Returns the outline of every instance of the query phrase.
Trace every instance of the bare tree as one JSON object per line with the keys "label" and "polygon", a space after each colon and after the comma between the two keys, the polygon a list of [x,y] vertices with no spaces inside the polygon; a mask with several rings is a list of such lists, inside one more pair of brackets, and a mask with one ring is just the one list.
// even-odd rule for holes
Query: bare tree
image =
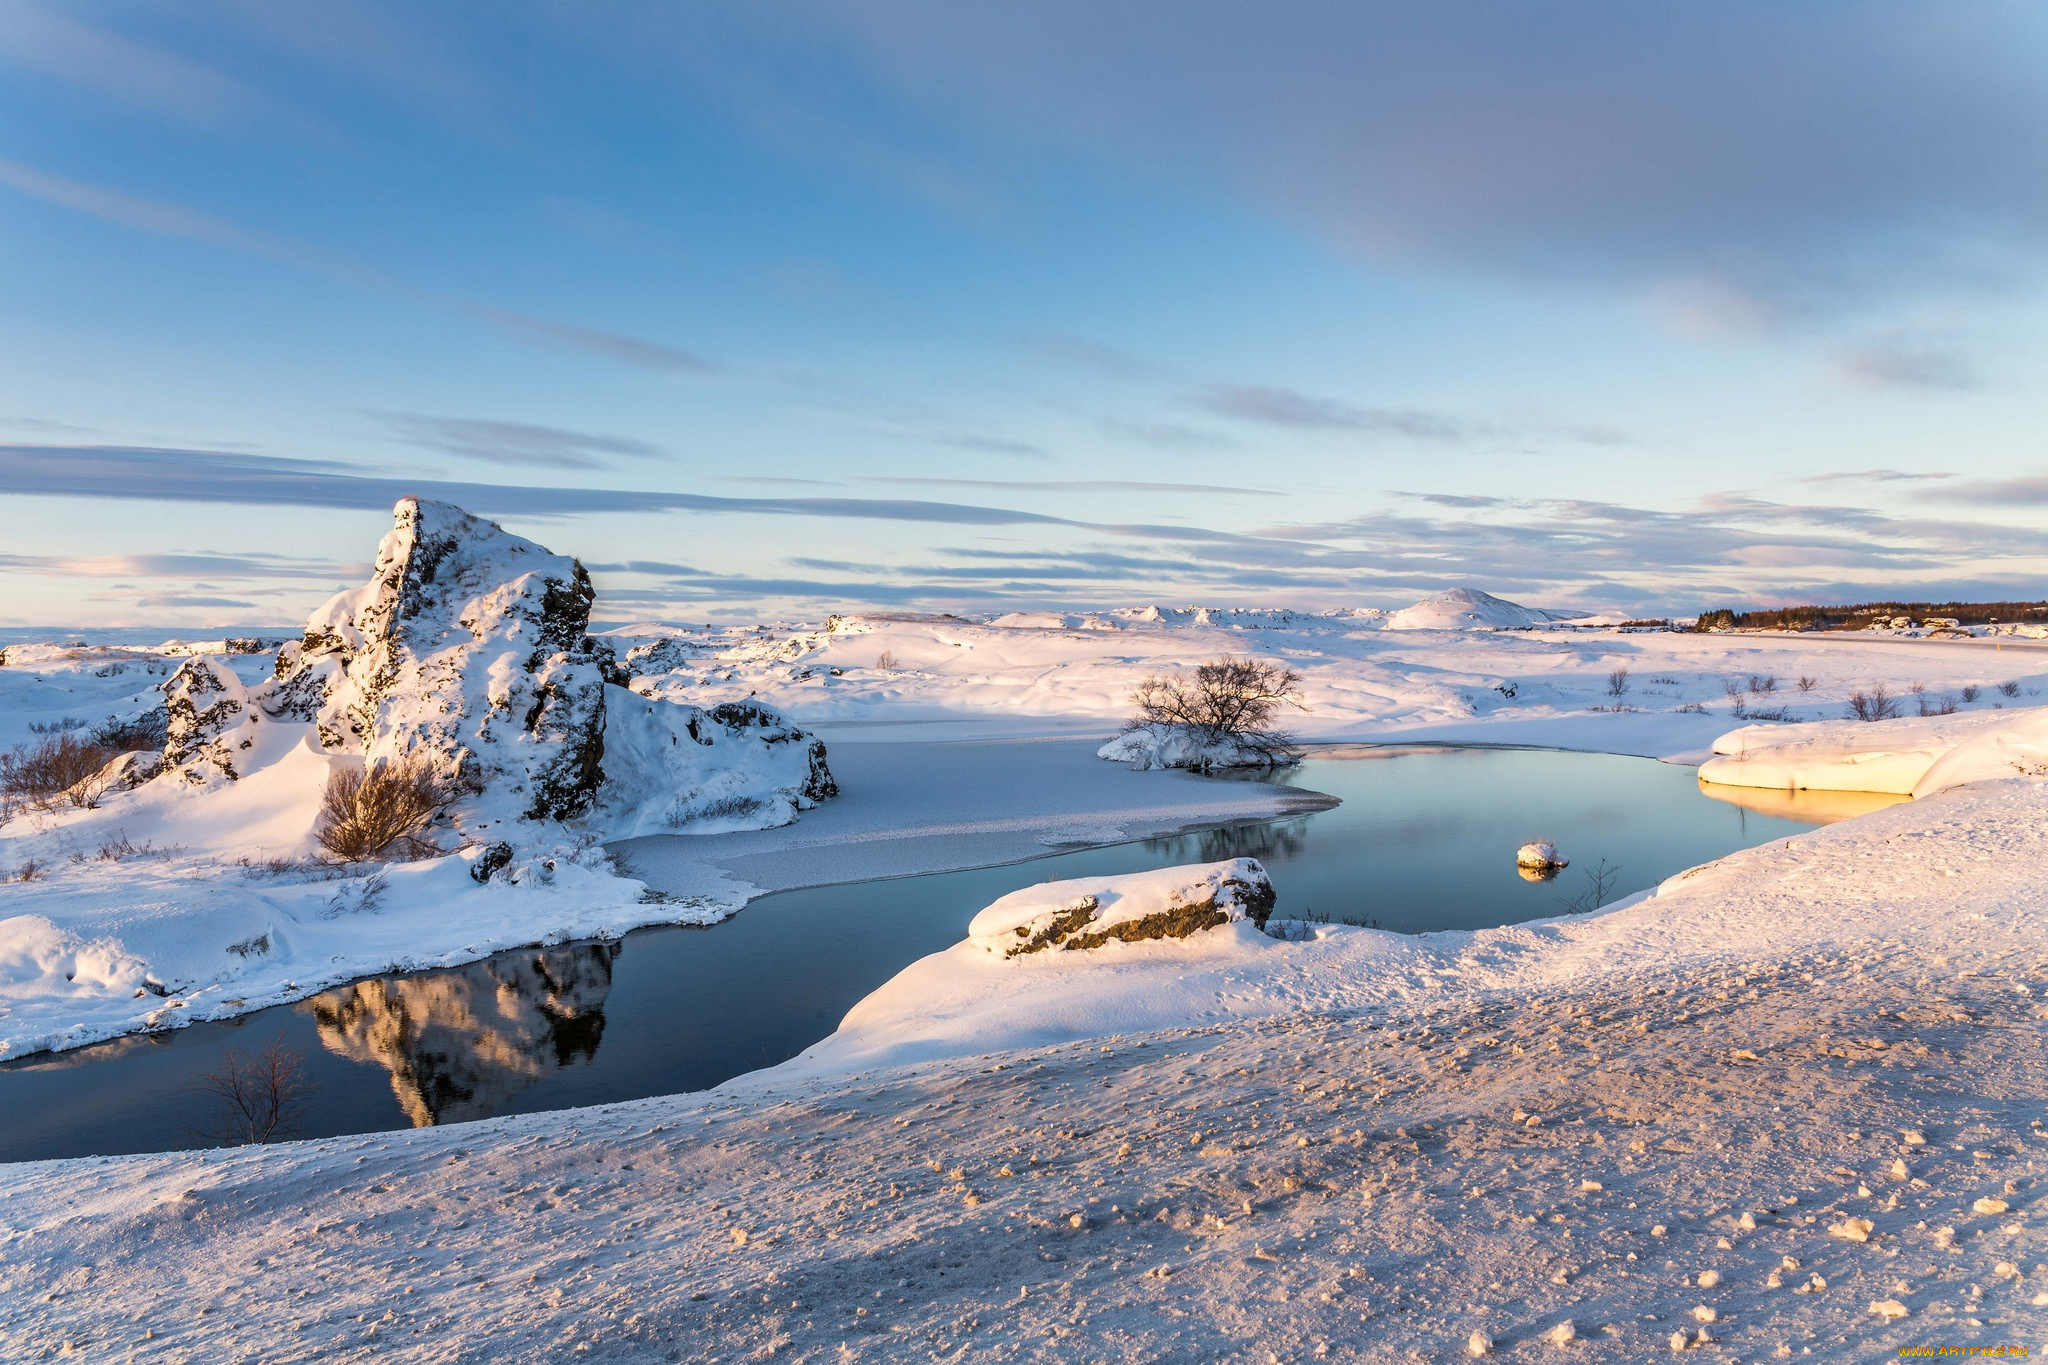
{"label": "bare tree", "polygon": [[1293,736],[1272,724],[1282,705],[1307,710],[1300,699],[1301,678],[1294,670],[1271,661],[1225,656],[1197,666],[1191,673],[1147,677],[1131,693],[1136,713],[1126,724],[1126,732],[1151,727],[1180,730],[1203,747],[1233,746],[1258,765],[1282,765],[1298,761],[1300,753]]}
{"label": "bare tree", "polygon": [[1803,693],[1810,693],[1817,684],[1817,680],[1810,676],[1801,675],[1797,680],[1798,690]]}
{"label": "bare tree", "polygon": [[1610,672],[1607,679],[1607,691],[1608,695],[1618,698],[1629,692],[1629,670],[1625,667],[1619,667]]}
{"label": "bare tree", "polygon": [[280,1035],[252,1055],[245,1055],[231,1047],[225,1050],[219,1068],[202,1077],[201,1084],[223,1101],[222,1122],[213,1135],[229,1143],[264,1144],[288,1134],[312,1089],[298,1053],[287,1046]]}
{"label": "bare tree", "polygon": [[338,862],[356,862],[383,857],[414,859],[432,856],[444,851],[425,837],[426,826],[455,799],[455,792],[435,774],[427,761],[409,758],[394,762],[384,761],[361,768],[337,768],[329,775],[315,835],[328,859]]}

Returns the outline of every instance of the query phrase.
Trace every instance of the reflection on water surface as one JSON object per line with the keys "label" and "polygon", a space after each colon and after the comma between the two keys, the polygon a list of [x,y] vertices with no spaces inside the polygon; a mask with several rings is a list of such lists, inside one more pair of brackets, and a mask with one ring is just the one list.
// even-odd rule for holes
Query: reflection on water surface
{"label": "reflection on water surface", "polygon": [[524,951],[429,975],[368,980],[312,997],[301,1006],[311,1011],[321,1044],[340,1057],[385,1068],[398,1104],[414,1127],[479,1118],[506,1111],[512,1099],[551,1072],[594,1059],[605,1029],[604,1007],[622,944],[594,943]]}

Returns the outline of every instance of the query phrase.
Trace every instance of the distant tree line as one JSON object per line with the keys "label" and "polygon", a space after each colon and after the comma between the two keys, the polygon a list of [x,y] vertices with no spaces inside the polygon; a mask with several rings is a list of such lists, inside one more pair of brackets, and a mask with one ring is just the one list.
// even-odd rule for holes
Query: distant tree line
{"label": "distant tree line", "polygon": [[1904,616],[1919,621],[1929,618],[1950,618],[1965,626],[2032,620],[2048,615],[2048,602],[1914,602],[1893,601],[1834,606],[1807,605],[1740,611],[1726,608],[1702,612],[1694,625],[1695,631],[1748,630],[1832,631],[1865,629],[1878,621]]}

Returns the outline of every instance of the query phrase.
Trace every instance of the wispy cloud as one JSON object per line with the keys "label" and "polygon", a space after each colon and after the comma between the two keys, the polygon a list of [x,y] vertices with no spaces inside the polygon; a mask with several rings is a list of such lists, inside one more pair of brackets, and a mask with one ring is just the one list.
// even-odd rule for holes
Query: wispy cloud
{"label": "wispy cloud", "polygon": [[1882,8],[1836,0],[1804,5],[1646,6],[1613,0],[1565,6],[1360,4],[1061,3],[962,10],[938,0],[881,6],[799,7],[705,39],[771,47],[833,41],[859,56],[878,86],[954,125],[995,127],[1003,137],[1059,142],[1243,200],[1380,261],[1422,262],[1639,288],[1691,277],[1719,283],[1775,312],[1837,307],[1934,286],[2010,281],[2010,255],[2036,256],[2048,237],[2048,88],[2037,75],[2048,20],[2025,4]]}
{"label": "wispy cloud", "polygon": [[570,469],[597,470],[615,468],[614,455],[642,459],[660,458],[664,452],[650,443],[630,438],[574,431],[548,426],[487,419],[469,419],[406,413],[372,413],[384,425],[407,442],[457,456],[503,464]]}
{"label": "wispy cloud", "polygon": [[1821,484],[1840,482],[1861,482],[1878,483],[1952,480],[1958,476],[1951,472],[1918,472],[1879,468],[1857,471],[1845,471],[1807,476],[1800,479],[1800,483]]}
{"label": "wispy cloud", "polygon": [[53,75],[93,91],[98,96],[213,128],[291,117],[267,95],[217,69],[158,46],[145,44],[88,24],[74,14],[53,10],[26,0],[6,0],[4,23],[0,23],[0,62]]}
{"label": "wispy cloud", "polygon": [[369,563],[308,559],[262,554],[239,555],[170,553],[138,555],[65,556],[0,554],[0,570],[99,578],[127,578],[338,579],[351,580],[366,577],[372,567]]}
{"label": "wispy cloud", "polygon": [[1628,444],[1629,434],[1610,426],[1560,421],[1539,415],[1480,418],[1409,407],[1363,406],[1336,399],[1308,395],[1290,388],[1263,384],[1223,383],[1208,386],[1194,394],[1193,401],[1208,412],[1242,422],[1296,430],[1340,432],[1440,446],[1517,445],[1546,440],[1560,440],[1582,445],[1609,446]]}
{"label": "wispy cloud", "polygon": [[682,376],[701,376],[717,373],[717,366],[695,352],[638,337],[538,317],[482,303],[436,296],[436,301],[453,310],[479,317],[509,330],[539,337],[579,350],[642,369]]}
{"label": "wispy cloud", "polygon": [[1115,480],[1007,480],[897,476],[862,476],[857,481],[861,483],[937,487],[983,488],[1022,491],[1088,492],[1092,491],[1275,497],[1285,496],[1273,490],[1237,486],[1197,483]]}
{"label": "wispy cloud", "polygon": [[1076,527],[1110,535],[1218,542],[1242,539],[1232,533],[1194,527],[1092,522],[1010,509],[925,500],[842,498],[738,498],[665,491],[507,485],[337,473],[331,463],[219,451],[99,446],[46,446],[0,444],[0,494],[370,509],[385,509],[402,496],[416,495],[448,500],[475,512],[542,517],[607,512],[683,511],[987,526],[1028,525]]}
{"label": "wispy cloud", "polygon": [[60,176],[0,157],[0,184],[37,199],[141,232],[203,242],[291,265],[352,285],[399,296],[522,335],[539,338],[634,367],[672,375],[699,376],[716,373],[714,364],[695,352],[634,336],[535,316],[491,304],[417,288],[376,269],[324,249],[276,235],[250,231],[226,219],[194,209]]}
{"label": "wispy cloud", "polygon": [[1937,501],[1987,507],[2036,507],[2048,504],[2048,475],[2035,475],[2003,479],[1983,479],[1963,481],[1932,492],[1927,495]]}
{"label": "wispy cloud", "polygon": [[1156,366],[1135,354],[1082,335],[1068,332],[1036,331],[1017,334],[1010,340],[1017,349],[1038,358],[1052,361],[1100,376],[1125,381],[1140,381],[1158,377],[1161,372]]}
{"label": "wispy cloud", "polygon": [[1867,343],[1842,355],[1839,362],[1843,373],[1854,382],[1868,388],[1961,392],[1982,388],[1982,381],[1972,360],[1960,350],[1910,335],[1895,335]]}

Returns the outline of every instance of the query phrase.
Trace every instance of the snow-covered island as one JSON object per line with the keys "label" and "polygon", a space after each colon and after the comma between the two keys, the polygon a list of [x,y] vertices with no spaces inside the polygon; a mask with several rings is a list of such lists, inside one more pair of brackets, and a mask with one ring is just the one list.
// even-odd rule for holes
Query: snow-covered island
{"label": "snow-covered island", "polygon": [[[1251,859],[1043,884],[1021,867],[1010,895],[960,909],[961,942],[907,966],[800,1057],[708,1092],[527,1117],[264,1147],[0,1168],[0,1349],[162,1359],[1432,1359],[1855,1358],[1917,1344],[2048,1344],[2048,1238],[2039,1204],[2048,1085],[2048,753],[2031,700],[2043,657],[2018,642],[1693,634],[1567,621],[1470,593],[1396,613],[1145,611],[1018,618],[842,617],[817,629],[586,628],[591,591],[574,564],[433,504],[403,505],[370,587],[335,600],[277,654],[11,647],[0,673],[11,725],[100,706],[127,720],[166,690],[174,708],[162,750],[125,759],[97,804],[0,826],[0,868],[48,860],[49,874],[0,887],[0,995],[17,1048],[119,1032],[179,1007],[233,1009],[402,961],[466,960],[499,945],[725,911],[763,884],[719,871],[736,840],[760,840],[792,885],[1022,858],[1032,847],[1281,811],[1272,787],[1140,771],[1091,757],[1139,678],[1222,653],[1280,656],[1302,674],[1310,738],[1497,739],[1657,755],[1754,789],[1890,790],[1915,800],[1715,861],[1592,914],[1418,937],[1286,918],[1286,893]],[[308,872],[328,773],[425,751],[465,794],[428,833],[449,851],[362,875]],[[1842,722],[1844,699],[1875,681],[1943,703],[1901,720]]]}

